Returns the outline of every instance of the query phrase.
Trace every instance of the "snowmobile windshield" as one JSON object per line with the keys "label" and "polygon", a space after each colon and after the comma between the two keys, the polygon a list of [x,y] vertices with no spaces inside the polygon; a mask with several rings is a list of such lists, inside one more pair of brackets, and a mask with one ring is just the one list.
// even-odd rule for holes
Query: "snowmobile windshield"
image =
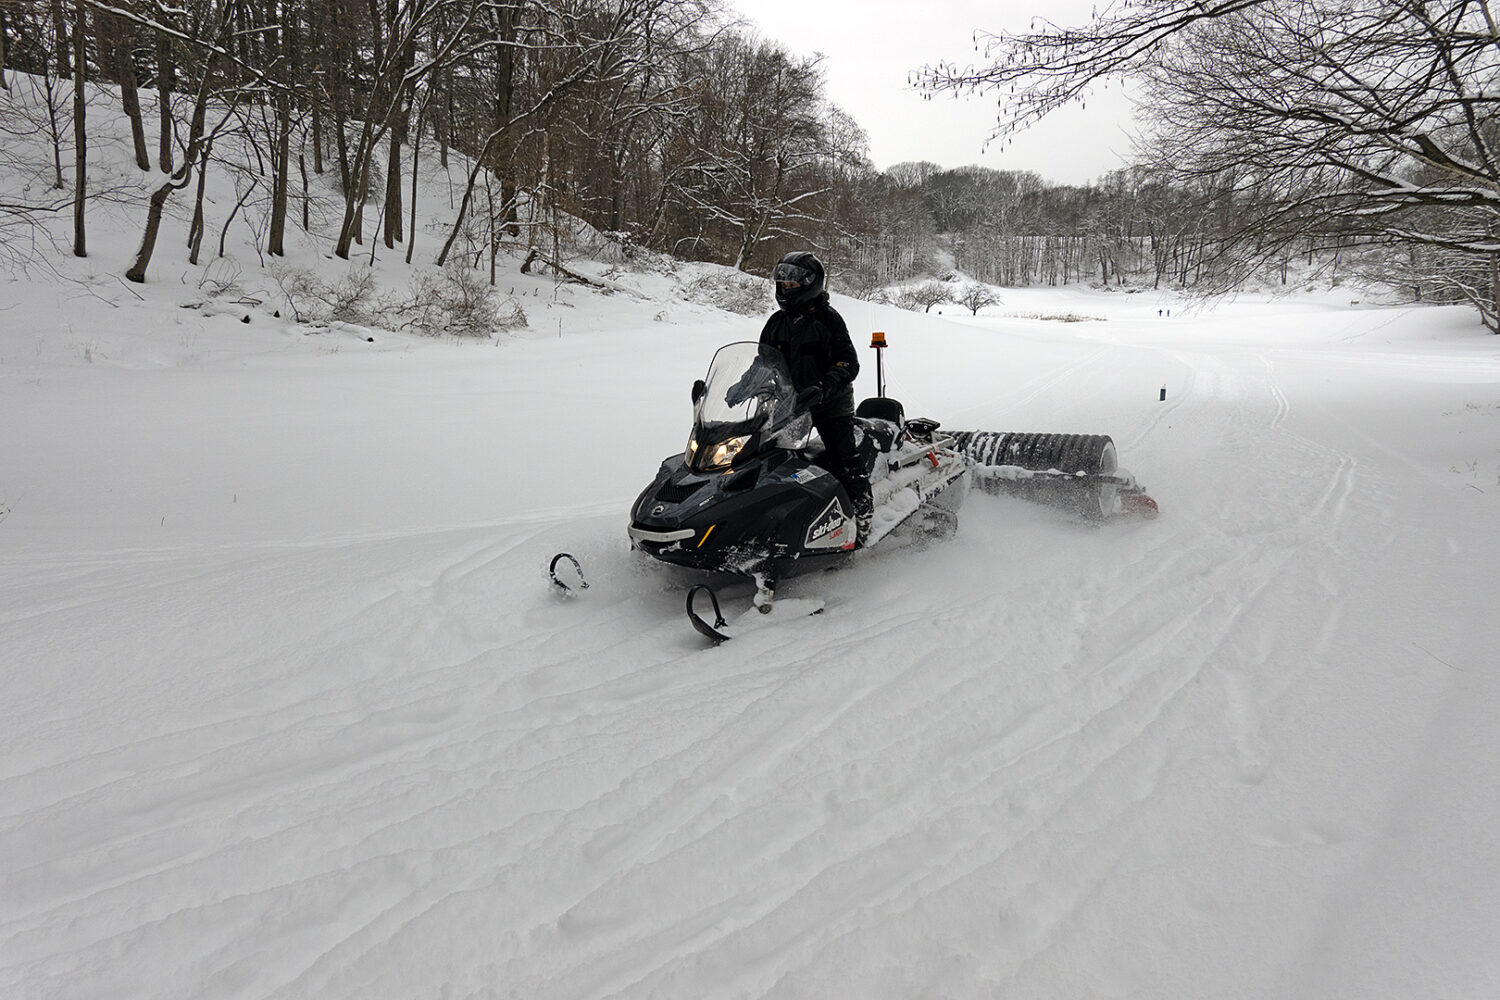
{"label": "snowmobile windshield", "polygon": [[776,349],[751,342],[729,344],[716,352],[705,381],[707,390],[694,415],[698,423],[733,425],[751,423],[774,424],[791,415],[794,404],[795,392],[785,361]]}
{"label": "snowmobile windshield", "polygon": [[739,342],[718,349],[705,380],[705,392],[695,405],[694,426],[686,457],[689,466],[700,471],[728,468],[737,458],[753,454],[761,444],[787,437],[806,436],[807,415],[797,413],[794,388],[788,367],[778,350],[754,342]]}

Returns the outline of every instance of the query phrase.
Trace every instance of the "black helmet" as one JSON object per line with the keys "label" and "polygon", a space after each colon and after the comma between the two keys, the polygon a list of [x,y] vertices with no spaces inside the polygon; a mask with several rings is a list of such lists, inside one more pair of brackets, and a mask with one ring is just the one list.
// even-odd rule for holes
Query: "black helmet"
{"label": "black helmet", "polygon": [[787,254],[773,267],[772,278],[775,283],[775,295],[778,305],[785,311],[810,303],[823,293],[825,285],[825,270],[818,258],[810,252],[802,251]]}

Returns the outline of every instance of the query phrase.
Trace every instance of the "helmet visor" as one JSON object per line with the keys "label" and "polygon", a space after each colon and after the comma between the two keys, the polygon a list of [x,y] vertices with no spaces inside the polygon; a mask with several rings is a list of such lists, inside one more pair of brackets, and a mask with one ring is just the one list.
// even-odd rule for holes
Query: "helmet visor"
{"label": "helmet visor", "polygon": [[815,272],[807,268],[794,264],[782,262],[777,264],[773,270],[773,280],[779,284],[785,284],[798,287],[804,286],[813,282],[817,276]]}

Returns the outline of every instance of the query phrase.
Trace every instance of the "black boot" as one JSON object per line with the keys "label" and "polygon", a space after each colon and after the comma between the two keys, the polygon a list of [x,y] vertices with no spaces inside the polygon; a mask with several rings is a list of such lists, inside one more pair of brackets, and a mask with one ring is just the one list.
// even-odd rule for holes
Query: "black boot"
{"label": "black boot", "polygon": [[857,528],[856,548],[862,548],[868,543],[872,526],[873,514],[873,502],[870,485],[867,480],[862,480],[852,485],[850,491],[853,504]]}

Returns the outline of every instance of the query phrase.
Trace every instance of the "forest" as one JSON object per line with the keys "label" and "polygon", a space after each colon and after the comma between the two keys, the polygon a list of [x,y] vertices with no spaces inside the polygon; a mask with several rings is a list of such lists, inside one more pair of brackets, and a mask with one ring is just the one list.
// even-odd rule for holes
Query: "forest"
{"label": "forest", "polygon": [[[913,85],[935,93],[1013,93],[997,126],[1003,134],[1116,79],[1136,87],[1141,135],[1136,163],[1081,186],[1055,184],[1035,173],[911,162],[876,169],[861,125],[827,100],[820,59],[757,37],[716,0],[0,0],[0,135],[46,135],[52,162],[41,166],[0,150],[0,169],[46,180],[0,196],[0,259],[22,267],[72,213],[71,254],[87,255],[89,205],[122,195],[88,179],[92,119],[126,116],[144,186],[141,242],[125,277],[145,282],[158,243],[180,214],[193,265],[214,249],[203,179],[211,169],[232,172],[240,196],[232,213],[256,216],[262,255],[283,255],[289,226],[310,230],[308,187],[327,179],[343,199],[326,237],[338,258],[374,242],[423,262],[494,270],[498,255],[565,263],[576,221],[616,243],[761,274],[787,249],[811,247],[827,259],[838,291],[869,297],[949,271],[995,287],[1093,282],[1220,293],[1252,283],[1375,280],[1411,300],[1472,303],[1492,330],[1500,327],[1500,172],[1495,115],[1500,37],[1487,2],[1150,1],[1096,14],[1091,25],[985,38],[986,66],[927,65],[912,72]],[[460,194],[441,233],[416,233],[414,174],[432,162],[460,175]],[[902,303],[931,307],[911,288]]]}

